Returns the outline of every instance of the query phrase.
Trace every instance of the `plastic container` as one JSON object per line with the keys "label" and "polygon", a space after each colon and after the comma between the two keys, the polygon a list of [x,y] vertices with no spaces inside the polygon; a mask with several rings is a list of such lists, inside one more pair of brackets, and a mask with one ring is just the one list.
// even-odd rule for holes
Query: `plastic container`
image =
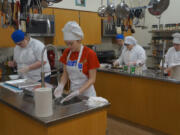
{"label": "plastic container", "polygon": [[9,75],[9,77],[12,81],[13,80],[19,79],[19,75]]}

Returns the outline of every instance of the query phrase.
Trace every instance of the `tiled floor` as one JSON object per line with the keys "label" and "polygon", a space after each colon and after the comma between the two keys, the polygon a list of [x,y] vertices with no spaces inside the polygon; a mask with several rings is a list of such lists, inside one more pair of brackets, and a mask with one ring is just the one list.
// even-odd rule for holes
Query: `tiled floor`
{"label": "tiled floor", "polygon": [[107,125],[108,123],[107,135],[168,135],[148,128],[143,127],[133,123],[131,123],[127,121],[118,119],[119,120],[109,117],[108,116],[108,121]]}

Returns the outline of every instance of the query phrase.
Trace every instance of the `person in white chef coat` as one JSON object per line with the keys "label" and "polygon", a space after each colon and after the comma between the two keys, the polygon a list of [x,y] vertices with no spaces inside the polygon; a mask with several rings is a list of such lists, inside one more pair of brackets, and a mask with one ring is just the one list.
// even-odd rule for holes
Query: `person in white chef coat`
{"label": "person in white chef coat", "polygon": [[94,96],[96,96],[96,92],[94,87],[94,83],[96,79],[96,69],[100,67],[100,65],[97,57],[95,52],[91,49],[85,46],[83,46],[81,42],[84,36],[83,32],[80,26],[75,21],[71,21],[67,23],[66,23],[63,29],[64,40],[66,44],[68,47],[63,53],[63,54],[60,59],[60,62],[62,62],[64,66],[63,67],[63,73],[60,81],[58,86],[55,90],[53,95],[57,98],[62,97],[63,90],[66,83],[67,83],[68,79],[70,80],[70,89],[71,93],[65,98],[60,102],[62,103],[71,99],[76,96],[80,95],[84,95],[89,97]]}
{"label": "person in white chef coat", "polygon": [[[18,74],[23,78],[26,78],[31,79],[37,81],[41,81],[41,55],[43,48],[44,50],[45,45],[41,42],[40,41],[30,37],[26,35],[23,31],[19,30],[17,30],[13,32],[11,36],[12,39],[16,45],[14,49],[14,59],[13,61],[9,61],[8,64],[9,67],[17,67]],[[51,72],[49,62],[47,57],[47,53],[45,50],[44,57],[44,64],[45,80],[46,82],[50,82],[50,76]]]}
{"label": "person in white chef coat", "polygon": [[173,37],[173,47],[170,47],[167,52],[165,56],[165,61],[164,65],[165,69],[165,72],[170,73],[170,77],[172,78],[180,81],[180,33],[176,33],[172,35]]}
{"label": "person in white chef coat", "polygon": [[124,45],[125,47],[122,52],[122,53],[117,62],[114,63],[114,66],[120,65],[135,66],[142,66],[144,71],[146,68],[146,55],[145,51],[141,46],[137,44],[137,40],[132,36],[129,36],[125,37]]}

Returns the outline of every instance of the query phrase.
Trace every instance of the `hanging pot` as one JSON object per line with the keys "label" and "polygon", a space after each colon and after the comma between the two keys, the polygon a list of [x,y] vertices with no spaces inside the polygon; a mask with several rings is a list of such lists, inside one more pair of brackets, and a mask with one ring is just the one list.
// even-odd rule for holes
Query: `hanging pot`
{"label": "hanging pot", "polygon": [[127,19],[130,13],[130,9],[127,4],[126,4],[123,2],[122,2],[116,6],[116,12],[115,10],[116,16],[117,18],[126,19]]}
{"label": "hanging pot", "polygon": [[168,7],[169,5],[169,0],[151,0],[149,4],[149,6],[151,6],[153,7],[148,9],[148,10],[150,14],[157,16],[161,15]]}
{"label": "hanging pot", "polygon": [[115,6],[112,2],[112,4],[108,5],[106,9],[106,14],[110,16],[113,16],[115,12]]}
{"label": "hanging pot", "polygon": [[99,7],[97,13],[98,11],[98,15],[101,17],[105,17],[106,15],[106,6],[102,5],[104,6]]}

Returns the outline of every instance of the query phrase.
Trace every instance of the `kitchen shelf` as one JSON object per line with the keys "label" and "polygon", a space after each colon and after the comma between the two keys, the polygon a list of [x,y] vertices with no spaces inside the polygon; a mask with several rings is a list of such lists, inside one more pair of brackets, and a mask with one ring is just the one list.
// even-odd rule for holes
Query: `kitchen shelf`
{"label": "kitchen shelf", "polygon": [[[163,57],[162,54],[163,50],[163,46],[164,42],[166,42],[166,46],[165,53],[166,53],[168,49],[172,46],[172,38],[173,40],[172,34],[176,32],[180,32],[180,30],[151,30],[153,31],[149,31],[149,33],[152,33],[152,37],[151,41],[152,40],[148,45],[150,45],[152,49],[152,55],[148,55],[148,59],[151,59],[152,63],[151,67],[156,68],[154,69],[158,69],[159,67],[160,62]],[[156,57],[155,55],[156,53]]]}
{"label": "kitchen shelf", "polygon": [[171,33],[180,32],[180,30],[152,30],[148,32],[152,33]]}

